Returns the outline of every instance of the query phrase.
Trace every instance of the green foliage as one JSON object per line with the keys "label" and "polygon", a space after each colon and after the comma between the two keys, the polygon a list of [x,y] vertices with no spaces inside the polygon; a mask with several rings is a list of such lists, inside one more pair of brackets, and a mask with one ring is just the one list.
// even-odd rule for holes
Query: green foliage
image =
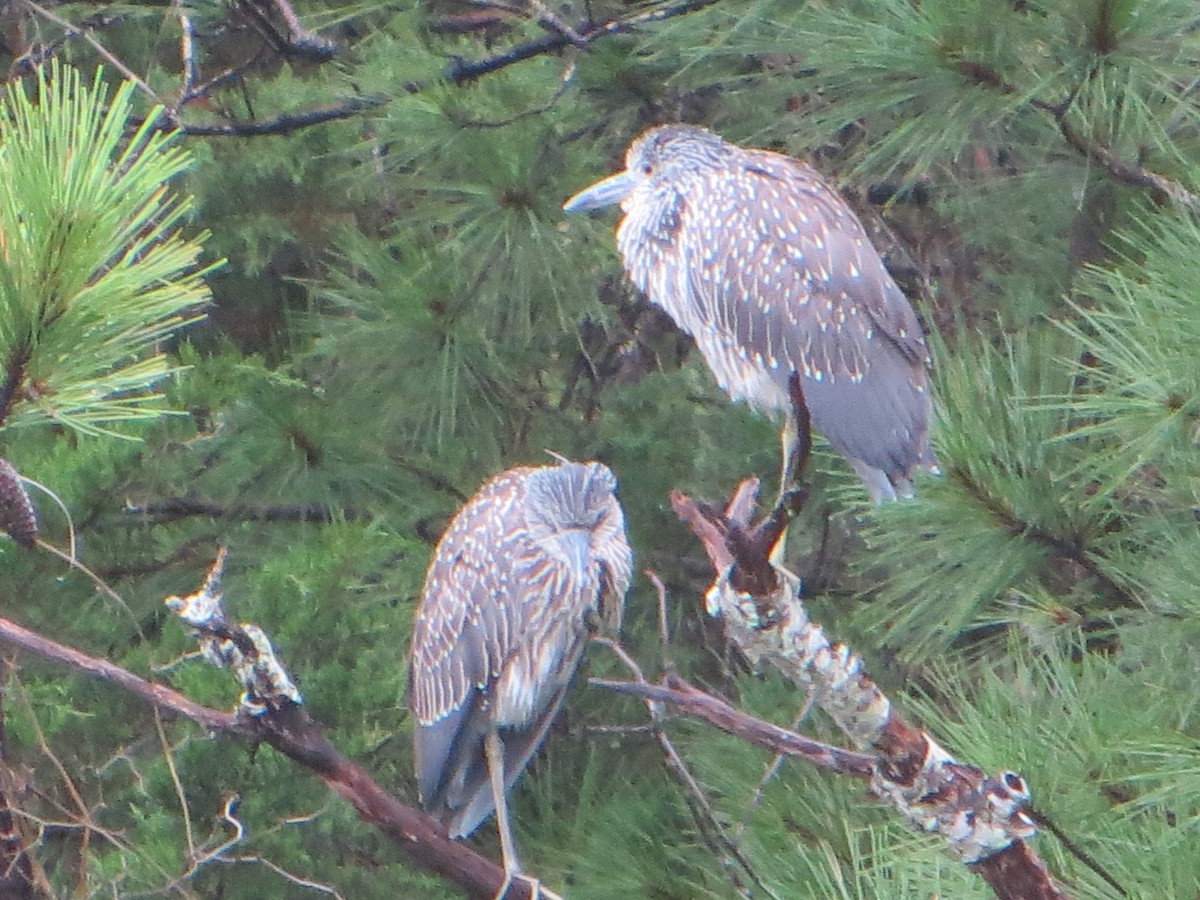
{"label": "green foliage", "polygon": [[1082,423],[1072,431],[1072,439],[1101,440],[1114,450],[1099,474],[1108,494],[1128,486],[1131,480],[1152,467],[1172,496],[1165,498],[1170,506],[1189,502],[1200,483],[1191,457],[1200,443],[1200,373],[1196,366],[1196,347],[1200,345],[1200,303],[1194,289],[1194,262],[1200,247],[1200,226],[1189,216],[1168,216],[1154,222],[1135,224],[1127,233],[1123,266],[1091,269],[1079,285],[1081,299],[1074,319],[1063,321],[1062,328],[1078,340],[1091,356],[1074,367],[1084,387],[1069,405]]}
{"label": "green foliage", "polygon": [[1105,532],[1107,510],[1082,496],[1078,480],[1079,455],[1076,446],[1055,439],[1064,431],[1066,416],[1032,408],[1033,401],[1062,392],[1067,376],[1059,360],[1065,343],[1052,332],[995,350],[981,340],[961,341],[955,358],[944,352],[937,370],[939,404],[938,451],[944,477],[922,486],[923,503],[898,505],[879,510],[868,540],[874,552],[863,562],[888,574],[882,582],[869,588],[881,601],[864,607],[863,618],[887,629],[889,638],[915,657],[943,651],[965,631],[1021,619],[1023,599],[1057,577],[1065,556],[1090,537]]}
{"label": "green foliage", "polygon": [[[329,736],[402,798],[414,799],[404,653],[432,541],[461,500],[502,466],[544,461],[544,450],[607,461],[617,472],[638,560],[667,581],[672,663],[753,713],[787,724],[804,700],[772,674],[746,674],[700,611],[708,564],[668,508],[671,487],[715,500],[750,473],[772,494],[778,461],[775,426],[726,401],[695,352],[622,282],[609,215],[563,219],[561,200],[617,166],[623,146],[649,123],[682,119],[710,124],[732,139],[808,157],[847,193],[932,331],[940,477],[921,478],[916,501],[872,509],[842,462],[818,444],[810,505],[793,527],[790,557],[827,632],[854,645],[897,702],[961,759],[1028,777],[1036,805],[1138,897],[1193,897],[1199,888],[1196,665],[1200,539],[1197,535],[1200,313],[1193,284],[1200,226],[1106,165],[1101,152],[1195,190],[1200,163],[1193,85],[1200,41],[1188,0],[996,3],[900,0],[724,3],[513,64],[464,85],[441,78],[446,69],[544,36],[537,22],[509,14],[478,30],[462,25],[478,8],[437,3],[300,7],[302,23],[344,42],[332,64],[290,55],[215,4],[188,7],[200,80],[240,74],[179,111],[185,123],[255,123],[365,97],[387,101],[358,116],[268,137],[211,139],[165,135],[150,125],[181,90],[179,21],[126,5],[87,30],[145,83],[110,91],[62,66],[7,91],[0,141],[0,355],[22,371],[4,399],[7,459],[63,495],[79,526],[83,560],[120,589],[119,603],[50,557],[0,544],[8,616],[221,708],[235,703],[228,675],[184,656],[195,644],[163,610],[162,597],[195,590],[217,545],[230,546],[226,608],[268,630]],[[321,896],[256,859],[356,898],[453,896],[306,775],[271,751],[213,741],[186,724],[162,723],[120,691],[27,663],[6,702],[8,760],[30,771],[29,820],[59,823],[36,848],[56,891],[86,897],[160,893],[264,899]],[[652,734],[606,730],[646,723],[639,703],[577,685],[550,743],[512,796],[518,841],[528,867],[573,897],[733,897],[732,871],[697,826]],[[851,783],[791,762],[763,784],[768,755],[694,723],[670,721],[667,729],[770,897],[986,897],[982,881]],[[630,598],[624,642],[651,674],[663,660],[654,592],[641,581]],[[1035,846],[1082,897],[1114,893],[1046,835]],[[224,863],[192,863],[232,836],[221,809],[236,793],[245,834]],[[77,35],[59,48],[88,70],[107,61]],[[601,0],[588,6],[596,21],[650,8]],[[43,535],[60,542],[66,525],[43,504]],[[812,713],[801,728],[836,743],[831,725]],[[588,671],[619,677],[620,669],[598,649]],[[79,24],[95,9],[66,3],[57,12]],[[212,293],[211,317],[177,338]],[[498,855],[490,824],[471,843]]]}
{"label": "green foliage", "polygon": [[9,92],[0,130],[0,349],[9,375],[2,411],[9,427],[58,423],[85,432],[103,432],[120,422],[156,418],[154,386],[171,372],[171,363],[158,346],[191,320],[208,297],[198,261],[200,244],[177,233],[191,207],[165,185],[188,165],[187,153],[148,122],[126,138],[133,86],[126,83],[109,98],[98,76],[88,88],[74,70],[55,65],[39,76],[33,96],[20,88]]}

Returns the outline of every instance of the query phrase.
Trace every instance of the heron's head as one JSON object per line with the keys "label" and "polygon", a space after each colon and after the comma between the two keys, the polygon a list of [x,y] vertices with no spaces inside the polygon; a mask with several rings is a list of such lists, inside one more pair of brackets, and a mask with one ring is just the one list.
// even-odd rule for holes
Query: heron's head
{"label": "heron's head", "polygon": [[608,467],[598,463],[578,463],[565,461],[560,465],[539,470],[529,483],[526,517],[531,537],[583,576],[595,561],[613,564],[615,557],[628,556],[623,513],[615,496],[616,478]]}
{"label": "heron's head", "polygon": [[616,480],[611,470],[599,463],[577,463],[564,460],[560,465],[543,468],[530,479],[528,517],[531,525],[551,533],[569,530],[594,531],[610,512],[615,499]]}
{"label": "heron's head", "polygon": [[719,165],[735,149],[716,134],[696,126],[676,124],[653,128],[634,140],[627,150],[624,170],[602,180],[571,197],[562,207],[568,212],[584,211],[620,203],[625,211],[643,195],[652,196],[666,190],[685,194],[691,180],[705,175],[709,169]]}

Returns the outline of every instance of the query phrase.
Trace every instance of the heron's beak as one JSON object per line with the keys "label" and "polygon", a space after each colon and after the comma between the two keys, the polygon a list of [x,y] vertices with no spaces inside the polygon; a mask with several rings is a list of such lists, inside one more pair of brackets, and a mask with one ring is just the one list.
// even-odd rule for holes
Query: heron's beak
{"label": "heron's beak", "polygon": [[563,208],[566,212],[577,212],[600,208],[616,204],[625,199],[632,191],[636,184],[636,177],[628,171],[622,171],[594,184],[573,196],[564,203]]}
{"label": "heron's beak", "polygon": [[591,544],[590,535],[587,530],[573,528],[567,530],[561,534],[561,545],[565,556],[577,579],[582,583],[587,577],[591,552]]}

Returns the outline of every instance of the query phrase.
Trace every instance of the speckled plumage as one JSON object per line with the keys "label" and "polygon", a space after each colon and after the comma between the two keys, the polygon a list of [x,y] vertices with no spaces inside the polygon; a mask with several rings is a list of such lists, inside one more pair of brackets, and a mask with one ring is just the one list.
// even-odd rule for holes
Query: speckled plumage
{"label": "speckled plumage", "polygon": [[620,201],[624,214],[616,238],[631,280],[692,336],[721,387],[734,399],[743,399],[762,412],[791,414],[787,379],[799,371],[813,425],[863,478],[876,501],[912,493],[911,480],[917,469],[937,466],[927,440],[931,409],[927,375],[927,349],[915,313],[872,246],[860,221],[843,199],[810,166],[774,152],[739,148],[706,130],[685,124],[653,128],[630,144],[624,172],[598,183],[567,202],[567,209],[585,209]]}
{"label": "speckled plumage", "polygon": [[410,704],[415,720],[416,771],[423,804],[448,825],[452,837],[469,835],[495,808],[483,746],[489,730],[497,729],[503,745],[505,791],[510,788],[541,743],[581,659],[584,646],[595,624],[615,631],[621,624],[625,594],[632,576],[632,554],[626,538],[623,513],[615,497],[616,478],[603,464],[564,462],[558,466],[514,468],[487,482],[454,518],[437,547],[427,575],[413,633]]}

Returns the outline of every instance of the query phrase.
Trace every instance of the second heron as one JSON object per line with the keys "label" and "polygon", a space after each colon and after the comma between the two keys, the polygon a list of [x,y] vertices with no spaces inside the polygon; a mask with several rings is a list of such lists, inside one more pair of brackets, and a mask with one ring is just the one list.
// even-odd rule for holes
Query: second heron
{"label": "second heron", "polygon": [[654,127],[630,144],[624,169],[568,199],[564,209],[575,212],[620,203],[624,216],[617,230],[617,243],[632,281],[692,336],[720,385],[734,400],[743,399],[760,412],[785,414],[783,491],[791,481],[797,429],[788,382],[797,372],[813,427],[850,463],[877,502],[913,494],[912,479],[917,470],[937,468],[928,440],[931,405],[927,375],[928,351],[917,317],[846,201],[809,166],[775,152],[741,148],[702,128],[684,124]]}

